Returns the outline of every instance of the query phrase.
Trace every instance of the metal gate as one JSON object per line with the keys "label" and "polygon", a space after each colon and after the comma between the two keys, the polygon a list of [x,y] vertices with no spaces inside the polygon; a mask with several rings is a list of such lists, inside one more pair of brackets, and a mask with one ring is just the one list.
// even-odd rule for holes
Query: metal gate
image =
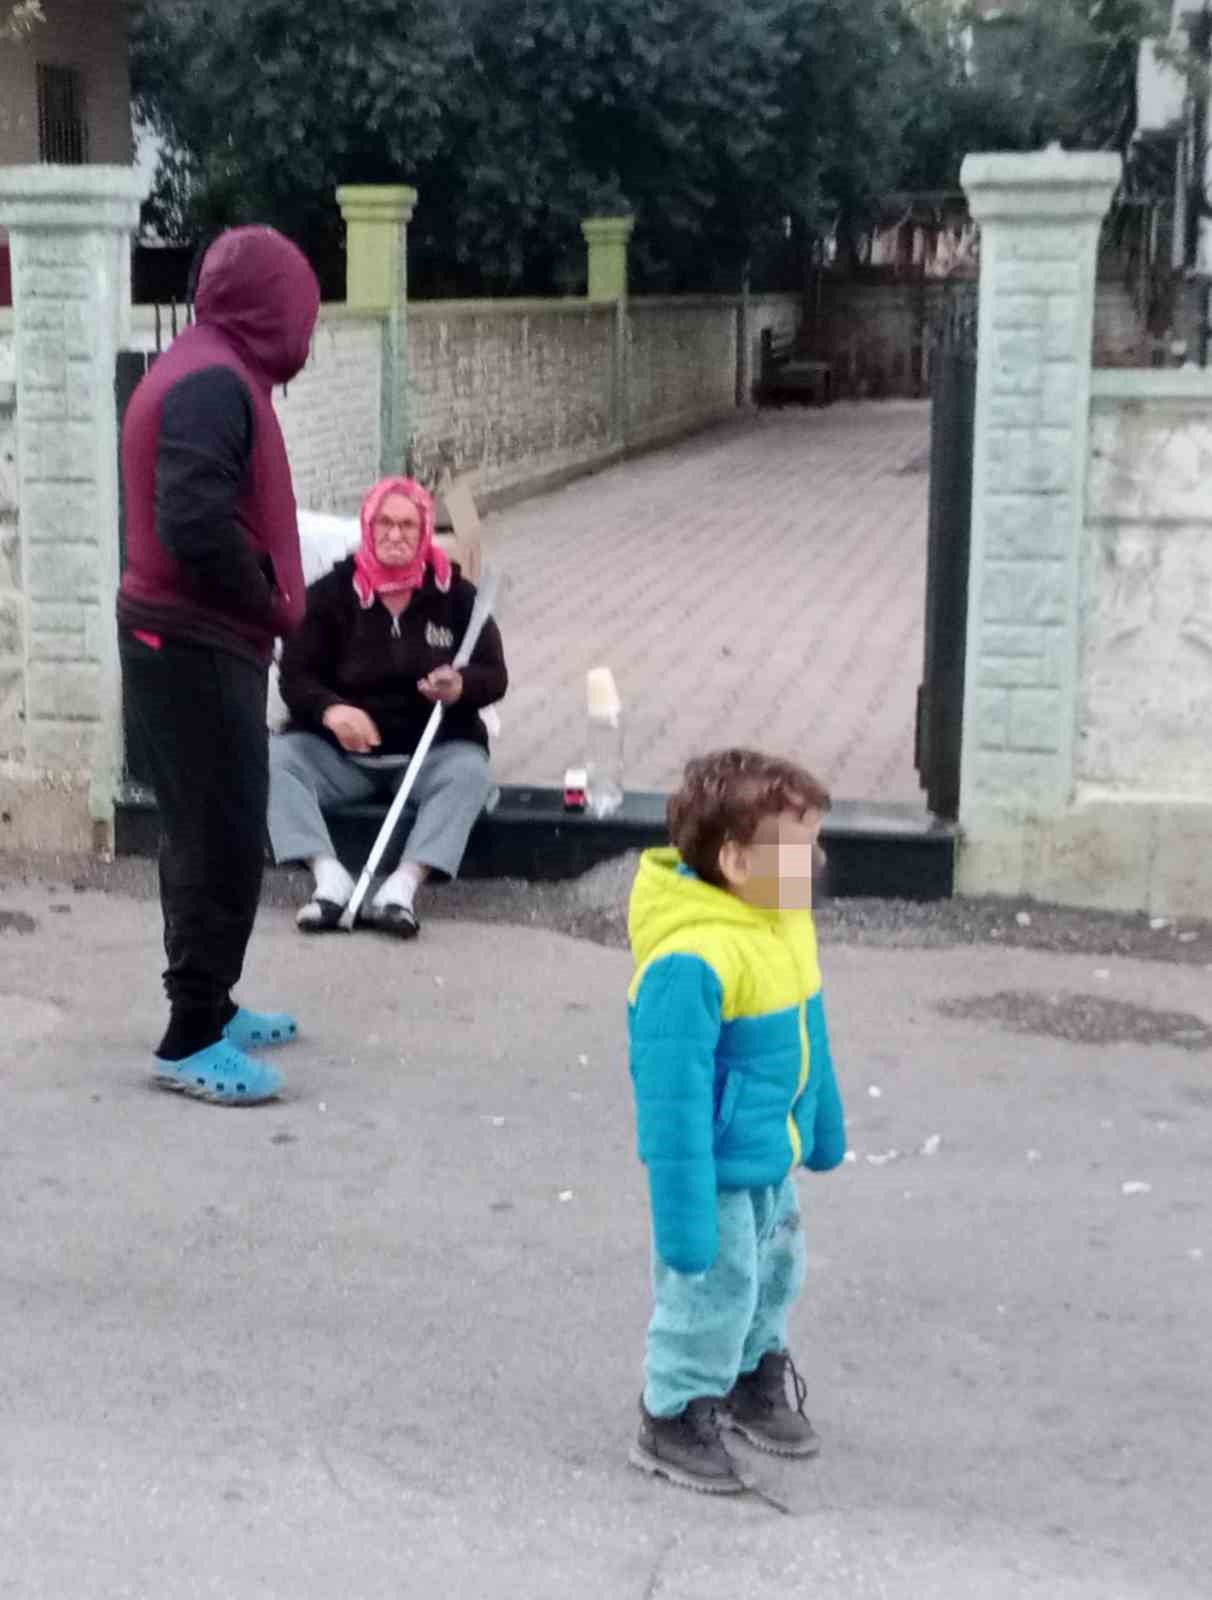
{"label": "metal gate", "polygon": [[[139,382],[158,357],[155,353],[123,350],[117,353],[115,372],[115,396],[120,454],[121,430],[127,406]],[[123,727],[125,762],[124,778],[125,786],[136,785],[150,789],[150,780],[137,734],[123,705]],[[120,570],[124,569],[126,560],[126,530],[125,493],[119,459],[119,554]]]}
{"label": "metal gate", "polygon": [[915,762],[930,811],[951,821],[958,816],[964,687],[977,360],[977,296],[975,284],[952,290],[936,329],[931,360],[931,435],[924,671],[918,693]]}

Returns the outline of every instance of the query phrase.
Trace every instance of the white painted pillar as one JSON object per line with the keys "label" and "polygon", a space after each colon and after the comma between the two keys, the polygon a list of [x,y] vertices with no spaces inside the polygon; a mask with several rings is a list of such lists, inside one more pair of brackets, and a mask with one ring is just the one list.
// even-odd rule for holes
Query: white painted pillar
{"label": "white painted pillar", "polygon": [[1030,856],[1036,820],[1060,816],[1072,800],[1077,709],[1081,542],[1086,471],[1094,293],[1099,229],[1121,172],[1117,155],[1066,152],[1054,147],[1032,155],[969,155],[960,176],[981,233],[979,343],[960,820],[964,835],[958,882],[963,893],[1020,893],[1035,877]]}
{"label": "white painted pillar", "polygon": [[111,166],[0,168],[0,222],[10,233],[16,334],[17,480],[24,675],[23,735],[0,771],[8,823],[0,829],[0,844],[66,849],[108,846],[121,763],[121,693],[113,604],[119,575],[117,434],[114,395],[115,356],[128,318],[130,244],[146,185],[133,168]]}

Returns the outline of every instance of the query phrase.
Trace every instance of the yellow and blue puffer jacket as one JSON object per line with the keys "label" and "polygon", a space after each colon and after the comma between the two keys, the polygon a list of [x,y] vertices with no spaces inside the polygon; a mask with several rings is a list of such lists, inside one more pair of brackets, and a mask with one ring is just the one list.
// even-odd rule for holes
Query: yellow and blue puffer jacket
{"label": "yellow and blue puffer jacket", "polygon": [[629,993],[630,1064],[636,1099],[640,1158],[648,1169],[656,1251],[666,1265],[685,1274],[707,1271],[718,1252],[717,1190],[779,1185],[800,1162],[814,1171],[829,1171],[844,1160],[846,1140],[842,1106],[832,1063],[822,996],[815,925],[810,912],[761,911],[690,873],[672,848],[644,853],[629,902],[629,934],[637,968]]}

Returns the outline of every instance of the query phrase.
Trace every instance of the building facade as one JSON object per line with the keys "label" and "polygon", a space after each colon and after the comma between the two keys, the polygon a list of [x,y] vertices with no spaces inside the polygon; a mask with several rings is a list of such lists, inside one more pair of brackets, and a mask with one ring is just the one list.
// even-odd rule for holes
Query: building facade
{"label": "building facade", "polygon": [[[133,156],[126,0],[43,0],[43,17],[17,38],[0,40],[0,166],[33,165],[129,164]],[[0,306],[11,305],[11,279],[6,239],[0,229]]]}

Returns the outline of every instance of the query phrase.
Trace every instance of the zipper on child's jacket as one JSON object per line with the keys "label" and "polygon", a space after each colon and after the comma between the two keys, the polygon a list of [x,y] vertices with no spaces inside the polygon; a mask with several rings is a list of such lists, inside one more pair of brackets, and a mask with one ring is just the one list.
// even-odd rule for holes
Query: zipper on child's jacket
{"label": "zipper on child's jacket", "polygon": [[802,1141],[795,1117],[795,1107],[806,1090],[810,1075],[810,1038],[807,1023],[808,1002],[804,1000],[797,1007],[797,1022],[800,1036],[801,1066],[798,1084],[788,1115],[788,1126],[793,1154],[793,1167],[798,1167],[803,1159]]}

